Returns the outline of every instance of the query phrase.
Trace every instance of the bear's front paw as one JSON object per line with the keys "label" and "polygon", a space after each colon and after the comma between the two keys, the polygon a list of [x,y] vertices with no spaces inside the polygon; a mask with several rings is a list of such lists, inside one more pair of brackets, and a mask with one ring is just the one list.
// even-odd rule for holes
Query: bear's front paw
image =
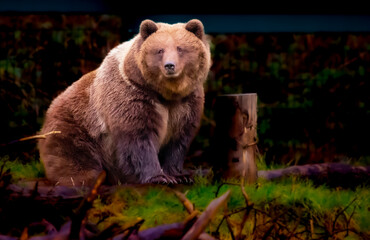
{"label": "bear's front paw", "polygon": [[146,183],[163,184],[167,185],[170,184],[176,184],[178,183],[176,179],[176,178],[163,174],[152,177],[146,181]]}
{"label": "bear's front paw", "polygon": [[194,179],[193,179],[192,175],[187,173],[188,174],[182,174],[174,176],[174,179],[175,177],[177,183],[180,184],[192,184],[194,183]]}

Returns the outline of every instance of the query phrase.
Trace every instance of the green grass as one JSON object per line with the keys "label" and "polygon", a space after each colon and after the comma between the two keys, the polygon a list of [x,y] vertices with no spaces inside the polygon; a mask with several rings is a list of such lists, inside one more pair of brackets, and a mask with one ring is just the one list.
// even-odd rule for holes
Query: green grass
{"label": "green grass", "polygon": [[263,155],[257,154],[256,165],[258,170],[271,170],[283,168],[287,167],[286,165],[274,163],[267,164],[265,160],[265,155]]}
{"label": "green grass", "polygon": [[13,180],[16,181],[23,179],[35,179],[45,177],[45,173],[43,164],[39,161],[35,160],[31,160],[27,163],[25,164],[21,162],[21,161],[17,159],[13,161],[10,161],[8,156],[5,156],[1,158],[0,165],[4,164],[4,169],[10,169],[12,176]]}
{"label": "green grass", "polygon": [[[324,234],[326,230],[321,230],[322,226],[332,225],[336,217],[339,225],[344,225],[345,219],[351,216],[350,227],[369,234],[369,227],[370,217],[368,207],[370,206],[369,197],[370,191],[365,187],[360,187],[355,191],[330,189],[324,186],[315,187],[310,181],[297,181],[293,179],[289,179],[278,182],[259,182],[257,189],[255,185],[246,186],[246,191],[250,199],[254,204],[254,208],[272,215],[277,214],[277,209],[284,209],[297,217],[289,222],[293,226],[298,219],[309,224],[309,219],[313,219],[317,234]],[[138,187],[122,187],[107,201],[96,200],[94,207],[90,212],[90,220],[96,223],[100,221],[100,227],[103,229],[113,222],[117,222],[129,226],[141,219],[145,219],[142,229],[148,228],[163,224],[168,224],[176,222],[181,222],[187,217],[187,212],[170,188],[162,186]],[[211,184],[197,183],[192,186],[182,188],[182,190],[198,211],[203,211],[212,200],[230,189],[232,193],[228,203],[228,212],[235,212],[246,206],[239,186],[223,184],[220,188],[220,184]],[[223,211],[220,211],[210,225],[207,231],[211,233],[215,233],[223,218]],[[219,233],[222,238],[230,237],[225,222],[220,226]],[[240,222],[244,212],[232,216],[233,221]],[[252,230],[246,227],[244,234],[248,236]],[[103,216],[112,215],[103,221]],[[118,202],[121,207],[116,208]],[[299,227],[304,228],[304,223]],[[251,217],[250,221],[255,221]]]}

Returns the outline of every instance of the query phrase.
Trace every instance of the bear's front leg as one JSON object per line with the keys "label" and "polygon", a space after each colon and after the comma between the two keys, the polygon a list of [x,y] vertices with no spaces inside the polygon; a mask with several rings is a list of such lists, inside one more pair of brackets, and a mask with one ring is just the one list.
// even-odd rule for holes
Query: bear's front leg
{"label": "bear's front leg", "polygon": [[201,116],[203,112],[204,97],[203,88],[200,88],[183,100],[180,105],[171,108],[169,116],[171,124],[175,130],[172,134],[171,140],[164,146],[162,148],[159,154],[159,158],[163,169],[165,173],[176,178],[177,183],[189,183],[194,182],[190,173],[183,169],[184,160],[190,144],[198,130],[200,125]]}
{"label": "bear's front leg", "polygon": [[166,174],[175,178],[177,183],[192,183],[193,181],[191,174],[187,171],[183,169],[184,160],[185,158],[188,146],[189,140],[186,136],[185,138],[174,140],[169,142],[160,152],[159,157],[163,170]]}
{"label": "bear's front leg", "polygon": [[118,142],[116,161],[112,167],[115,174],[120,182],[131,183],[148,183],[171,184],[175,184],[176,182],[175,178],[167,175],[161,168],[158,158],[158,151],[155,142],[151,138],[151,134],[140,135],[134,134],[135,135],[123,134],[123,135]]}

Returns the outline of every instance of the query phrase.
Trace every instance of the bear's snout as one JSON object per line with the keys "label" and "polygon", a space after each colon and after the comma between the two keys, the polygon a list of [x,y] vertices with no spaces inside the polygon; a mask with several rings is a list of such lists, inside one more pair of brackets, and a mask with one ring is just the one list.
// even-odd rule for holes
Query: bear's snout
{"label": "bear's snout", "polygon": [[171,62],[166,62],[164,66],[165,70],[166,70],[167,74],[171,75],[175,73],[175,63]]}

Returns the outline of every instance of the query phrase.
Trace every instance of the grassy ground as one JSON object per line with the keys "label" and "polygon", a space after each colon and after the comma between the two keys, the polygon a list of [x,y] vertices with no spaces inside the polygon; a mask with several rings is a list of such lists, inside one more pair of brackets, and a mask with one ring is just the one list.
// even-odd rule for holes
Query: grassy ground
{"label": "grassy ground", "polygon": [[[122,186],[109,197],[98,197],[89,211],[87,220],[102,230],[115,223],[128,227],[143,219],[145,220],[141,230],[161,225],[184,221],[188,215],[183,205],[173,192],[175,190],[182,192],[201,213],[213,199],[220,196],[230,188],[231,196],[225,209],[219,212],[209,225],[206,231],[211,235],[224,239],[233,239],[239,236],[260,239],[265,237],[278,238],[286,237],[290,238],[317,239],[323,238],[358,239],[369,237],[370,232],[369,221],[370,193],[367,186],[360,186],[353,190],[342,189],[338,188],[332,189],[323,185],[316,186],[308,180],[299,180],[295,178],[269,182],[260,180],[254,185],[244,186],[249,198],[248,207],[237,180],[229,183],[221,182],[213,182],[206,178],[198,178],[194,185],[173,187],[148,185],[138,186]],[[15,182],[21,179],[31,179],[43,177],[43,166],[37,161],[33,161],[27,164],[23,164],[17,161],[6,161],[5,168],[10,168]]]}
{"label": "grassy ground", "polygon": [[[253,205],[247,212],[246,204],[239,186],[231,184],[207,183],[203,179],[192,186],[182,187],[182,190],[199,211],[203,211],[212,200],[228,190],[232,191],[227,208],[228,221],[235,236],[242,228],[241,235],[249,237],[262,237],[271,226],[271,237],[286,236],[291,234],[304,238],[348,237],[354,239],[360,239],[370,231],[369,225],[370,217],[368,208],[370,204],[369,199],[369,190],[365,187],[360,187],[355,191],[339,189],[330,189],[324,186],[315,187],[308,181],[300,181],[289,179],[279,182],[260,182],[256,185],[244,187]],[[149,188],[143,187],[139,188],[125,187],[120,189],[108,199],[99,199],[95,201],[94,206],[89,215],[89,219],[103,229],[115,222],[129,226],[140,220],[145,219],[142,229],[153,227],[158,225],[184,221],[187,215],[185,208],[177,198],[171,188],[160,186],[153,186]],[[226,211],[220,211],[208,228],[209,233],[222,239],[232,239],[231,234],[224,217]],[[244,217],[248,218],[245,223],[241,226]]]}

